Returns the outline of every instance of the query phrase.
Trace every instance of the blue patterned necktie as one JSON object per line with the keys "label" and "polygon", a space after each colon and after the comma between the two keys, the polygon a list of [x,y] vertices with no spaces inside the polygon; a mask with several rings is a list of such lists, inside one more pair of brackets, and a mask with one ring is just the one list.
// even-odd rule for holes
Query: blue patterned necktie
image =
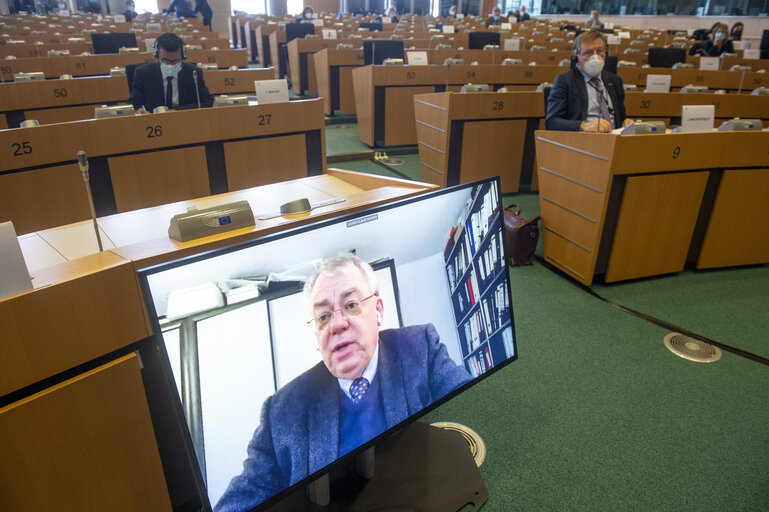
{"label": "blue patterned necktie", "polygon": [[596,90],[598,103],[600,107],[601,113],[601,117],[606,120],[614,127],[612,117],[609,111],[608,103],[602,92],[602,85],[598,77],[594,77],[589,80],[590,85]]}
{"label": "blue patterned necktie", "polygon": [[362,377],[355,379],[350,387],[350,393],[352,400],[354,404],[358,404],[361,400],[363,396],[366,392],[370,385],[369,381]]}

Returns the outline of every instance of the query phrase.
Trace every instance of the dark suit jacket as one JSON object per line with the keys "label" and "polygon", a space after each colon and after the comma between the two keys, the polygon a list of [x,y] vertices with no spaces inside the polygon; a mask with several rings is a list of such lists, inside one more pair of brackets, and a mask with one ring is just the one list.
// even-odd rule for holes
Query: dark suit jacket
{"label": "dark suit jacket", "polygon": [[[166,88],[160,68],[159,62],[151,62],[135,68],[129,101],[137,109],[143,106],[148,112],[152,112],[157,106],[165,105],[165,92]],[[197,108],[198,103],[193,76],[194,71],[198,76],[198,91],[201,107],[209,107],[213,105],[213,97],[206,87],[201,70],[191,63],[183,63],[178,77],[179,85],[179,109]]]}
{"label": "dark suit jacket", "polygon": [[[338,459],[340,419],[340,390],[338,382],[321,362],[286,385],[265,401],[262,409],[260,423],[248,447],[248,455],[242,474],[234,478],[215,508],[216,512],[231,512],[248,510]],[[389,429],[471,379],[470,375],[450,358],[434,327],[429,324],[381,331],[377,376],[379,380],[386,424]]]}
{"label": "dark suit jacket", "polygon": [[[587,118],[588,98],[587,85],[581,72],[576,67],[558,75],[555,79],[548,97],[545,123],[548,130],[579,131],[580,125]],[[626,116],[624,104],[624,91],[621,78],[605,69],[600,75],[610,99],[614,110],[614,125],[618,128],[622,126]]]}
{"label": "dark suit jacket", "polygon": [[709,39],[704,42],[702,54],[704,56],[719,56],[723,53],[734,53],[734,49],[732,40],[726,40],[720,47],[716,46],[713,40]]}

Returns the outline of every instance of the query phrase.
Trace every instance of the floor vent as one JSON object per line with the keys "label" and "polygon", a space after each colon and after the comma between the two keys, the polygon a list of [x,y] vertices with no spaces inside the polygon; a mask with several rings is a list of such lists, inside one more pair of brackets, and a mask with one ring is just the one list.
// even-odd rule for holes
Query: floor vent
{"label": "floor vent", "polygon": [[672,352],[682,358],[692,361],[710,363],[718,361],[721,357],[721,350],[717,347],[701,340],[678,333],[670,333],[664,337],[665,346]]}

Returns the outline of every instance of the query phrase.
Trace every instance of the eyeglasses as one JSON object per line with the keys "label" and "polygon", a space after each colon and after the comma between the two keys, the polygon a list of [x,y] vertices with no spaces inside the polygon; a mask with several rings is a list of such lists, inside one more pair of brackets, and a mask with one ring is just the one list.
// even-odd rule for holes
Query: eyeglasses
{"label": "eyeglasses", "polygon": [[586,57],[592,56],[594,54],[601,56],[605,56],[606,54],[606,49],[602,48],[596,48],[598,49],[590,50],[584,50],[581,52],[581,56]]}
{"label": "eyeglasses", "polygon": [[360,300],[352,299],[346,302],[342,307],[334,309],[320,309],[315,311],[312,319],[307,322],[308,324],[314,322],[317,329],[322,330],[329,325],[333,317],[334,313],[339,312],[346,317],[356,316],[361,313],[361,304],[371,298],[378,294],[374,293]]}
{"label": "eyeglasses", "polygon": [[182,58],[177,59],[173,59],[161,58],[160,61],[161,63],[169,65],[175,65],[182,62]]}

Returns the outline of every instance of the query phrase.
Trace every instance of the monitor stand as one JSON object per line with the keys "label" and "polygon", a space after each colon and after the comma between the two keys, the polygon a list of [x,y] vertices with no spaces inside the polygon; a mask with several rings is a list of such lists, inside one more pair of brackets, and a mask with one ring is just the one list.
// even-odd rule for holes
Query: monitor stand
{"label": "monitor stand", "polygon": [[[398,511],[442,512],[459,510],[469,504],[473,505],[472,511],[478,511],[488,498],[488,492],[466,441],[459,433],[416,422],[401,431],[377,443],[375,457],[373,450],[366,451],[349,463],[290,495],[270,508],[270,512],[335,512],[340,511],[363,512],[375,510],[379,512]],[[371,474],[373,457],[373,478],[360,475]]]}

